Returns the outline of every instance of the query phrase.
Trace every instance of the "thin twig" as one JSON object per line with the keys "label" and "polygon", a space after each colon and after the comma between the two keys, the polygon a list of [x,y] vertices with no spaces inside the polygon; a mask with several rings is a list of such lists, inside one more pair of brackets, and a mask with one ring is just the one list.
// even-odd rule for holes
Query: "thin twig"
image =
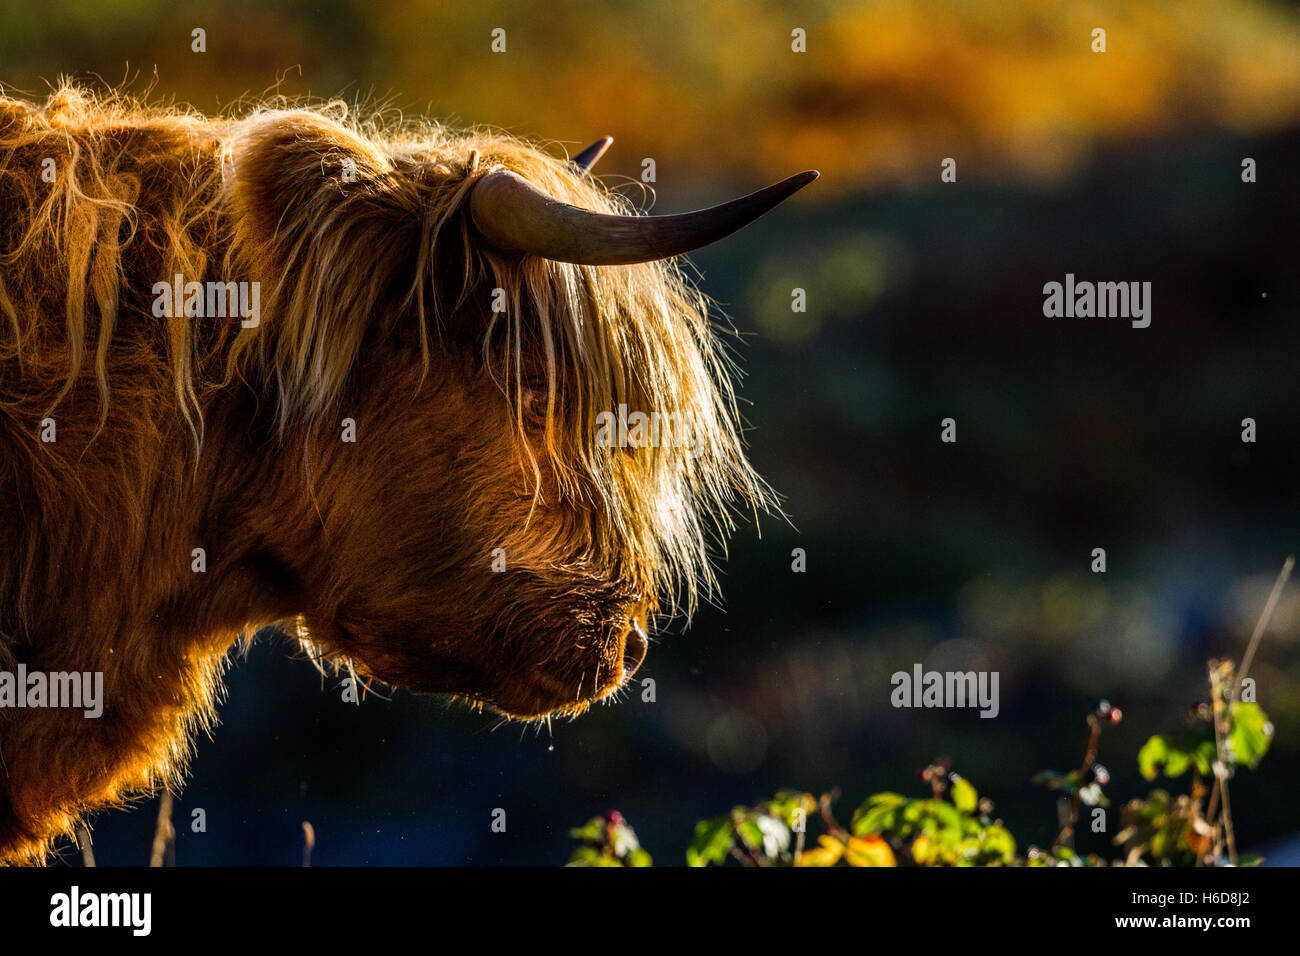
{"label": "thin twig", "polygon": [[1212,700],[1211,707],[1216,753],[1214,769],[1218,795],[1222,798],[1223,809],[1220,817],[1228,847],[1230,863],[1236,865],[1236,853],[1231,820],[1228,787],[1229,759],[1227,755],[1226,739],[1231,680],[1224,682],[1225,669],[1230,675],[1232,663],[1210,660],[1209,665],[1209,676]]}
{"label": "thin twig", "polygon": [[840,792],[837,788],[828,793],[823,793],[819,799],[819,808],[828,832],[841,843],[847,844],[852,835],[837,822],[831,810],[831,805],[838,797]]}
{"label": "thin twig", "polygon": [[1283,589],[1292,572],[1296,558],[1292,555],[1286,559],[1255,628],[1240,666],[1236,683],[1237,690],[1231,692],[1234,699],[1247,676],[1257,648],[1270,620]]}
{"label": "thin twig", "polygon": [[[1292,555],[1287,557],[1251,636],[1236,679],[1229,687],[1230,700],[1235,699],[1247,676],[1257,648],[1270,621],[1281,593],[1291,574],[1295,563],[1295,557]],[[1213,824],[1220,797],[1220,778],[1216,775],[1207,805],[1206,820]]]}
{"label": "thin twig", "polygon": [[1227,778],[1224,778],[1221,789],[1222,795],[1223,811],[1221,815],[1227,842],[1230,863],[1235,867],[1238,862],[1234,830],[1230,809],[1229,790]]}
{"label": "thin twig", "polygon": [[752,857],[742,853],[734,844],[730,849],[730,855],[737,860],[743,865],[749,867],[755,867],[759,865]]}
{"label": "thin twig", "polygon": [[[1063,796],[1058,802],[1058,820],[1059,832],[1054,845],[1073,849],[1074,828],[1078,820],[1081,801],[1081,789],[1077,789],[1067,800]],[[1099,740],[1102,729],[1101,710],[1100,706],[1086,717],[1090,732],[1083,760],[1078,771],[1080,788],[1097,759],[1099,748]]]}

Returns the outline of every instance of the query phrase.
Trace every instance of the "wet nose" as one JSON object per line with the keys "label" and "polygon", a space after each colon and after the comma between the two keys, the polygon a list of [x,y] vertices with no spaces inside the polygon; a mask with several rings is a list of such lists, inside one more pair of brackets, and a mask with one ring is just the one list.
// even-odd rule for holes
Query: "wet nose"
{"label": "wet nose", "polygon": [[625,642],[623,656],[623,675],[625,679],[634,674],[644,659],[648,651],[648,639],[641,623],[634,621],[625,635]]}

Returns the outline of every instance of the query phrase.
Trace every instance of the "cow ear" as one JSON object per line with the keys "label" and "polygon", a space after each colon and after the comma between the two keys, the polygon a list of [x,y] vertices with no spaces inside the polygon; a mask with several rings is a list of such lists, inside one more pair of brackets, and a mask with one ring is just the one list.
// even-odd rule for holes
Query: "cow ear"
{"label": "cow ear", "polygon": [[237,245],[256,262],[289,265],[312,245],[319,256],[323,245],[354,260],[370,260],[375,267],[384,268],[402,260],[417,240],[421,220],[418,190],[395,173],[389,156],[330,118],[307,110],[267,113],[241,123],[229,144],[227,183]]}

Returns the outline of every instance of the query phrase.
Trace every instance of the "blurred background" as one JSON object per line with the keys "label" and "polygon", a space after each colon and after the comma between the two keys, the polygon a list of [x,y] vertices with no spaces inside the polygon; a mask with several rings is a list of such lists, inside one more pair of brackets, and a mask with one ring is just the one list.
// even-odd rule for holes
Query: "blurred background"
{"label": "blurred background", "polygon": [[[616,806],[660,864],[680,864],[695,821],[786,788],[843,789],[842,816],[877,789],[923,794],[916,771],[943,754],[990,799],[1021,843],[1050,844],[1057,823],[1052,795],[1028,782],[1035,771],[1077,767],[1088,735],[1083,715],[1105,697],[1127,714],[1101,741],[1114,801],[1147,792],[1134,757],[1149,734],[1179,731],[1179,715],[1205,694],[1206,656],[1240,653],[1284,557],[1300,548],[1296,171],[1300,163],[1300,18],[1293,3],[1240,0],[1161,2],[766,2],[762,0],[562,0],[546,3],[327,0],[283,3],[58,0],[0,6],[0,81],[6,92],[42,93],[63,74],[213,111],[236,111],[270,93],[357,101],[364,110],[505,128],[574,151],[604,133],[617,141],[599,171],[638,194],[642,159],[656,159],[656,213],[710,203],[809,167],[824,177],[775,214],[696,257],[703,284],[739,327],[754,462],[784,496],[791,521],[741,527],[722,566],[724,601],[658,637],[639,676],[656,680],[655,703],[636,695],[540,733],[406,692],[352,706],[282,638],[266,635],[231,668],[220,728],[203,742],[176,808],[178,864],[297,864],[303,819],[316,828],[315,864],[556,864],[568,859],[569,828]],[[1277,735],[1260,769],[1232,784],[1238,845],[1296,862],[1300,808],[1300,585],[1285,593],[1252,671]],[[926,669],[1000,671],[1001,714],[890,708],[891,673]],[[1122,319],[1044,319],[1042,285],[1078,279],[1152,282],[1152,326],[1138,330]],[[97,819],[93,837],[100,865],[146,863],[157,801]],[[940,443],[940,420],[956,419],[958,443]],[[1107,549],[1107,573],[1089,571],[1094,547]],[[807,313],[791,312],[792,288],[807,290]],[[791,549],[806,549],[807,572],[791,573]],[[1257,420],[1258,442],[1240,441],[1245,417]],[[506,30],[506,53],[490,52],[492,29]],[[957,182],[940,182],[943,159],[956,159]],[[1243,158],[1256,160],[1258,182],[1242,183]],[[194,809],[206,811],[207,833],[189,832]],[[191,52],[191,30],[202,27],[208,52]],[[496,807],[508,812],[505,834],[489,828]],[[1093,29],[1106,30],[1106,53],[1091,52]],[[791,52],[794,29],[806,30],[806,53]]]}

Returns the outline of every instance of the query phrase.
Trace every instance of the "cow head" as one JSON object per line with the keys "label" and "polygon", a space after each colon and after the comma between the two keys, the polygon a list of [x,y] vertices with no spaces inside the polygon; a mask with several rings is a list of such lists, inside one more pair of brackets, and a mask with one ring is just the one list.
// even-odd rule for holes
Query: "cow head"
{"label": "cow head", "polygon": [[625,202],[586,174],[605,140],[567,162],[502,136],[451,137],[435,130],[405,137],[362,137],[315,113],[294,112],[248,120],[228,139],[226,201],[232,225],[230,273],[262,283],[262,326],[240,333],[230,349],[229,367],[260,390],[259,402],[275,409],[285,465],[267,540],[301,596],[301,617],[312,646],[390,684],[455,694],[520,718],[577,712],[618,690],[642,661],[657,616],[692,610],[698,589],[712,587],[710,556],[730,529],[732,508],[763,509],[772,495],[745,460],[728,359],[702,299],[671,258],[725,236],[760,215],[817,175],[811,172],[722,206],[679,216],[631,216]]}

